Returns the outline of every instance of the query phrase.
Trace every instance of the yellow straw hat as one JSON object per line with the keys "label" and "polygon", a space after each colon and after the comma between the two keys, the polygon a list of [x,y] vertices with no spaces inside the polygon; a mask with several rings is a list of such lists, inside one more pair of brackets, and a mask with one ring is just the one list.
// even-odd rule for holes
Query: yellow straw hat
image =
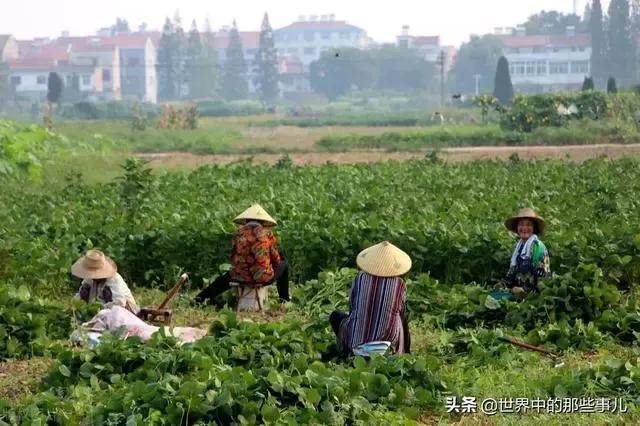
{"label": "yellow straw hat", "polygon": [[543,218],[537,215],[533,209],[529,208],[524,208],[516,215],[511,217],[505,221],[505,225],[507,229],[517,234],[517,230],[518,222],[522,219],[528,219],[534,222],[535,226],[533,227],[537,227],[537,232],[534,228],[534,230],[537,234],[542,234],[545,228],[545,222]]}
{"label": "yellow straw hat", "polygon": [[99,250],[88,250],[86,254],[73,264],[71,271],[74,276],[85,279],[103,279],[113,277],[117,271],[116,263]]}
{"label": "yellow straw hat", "polygon": [[404,275],[411,269],[412,262],[408,254],[392,244],[387,240],[366,249],[359,253],[356,260],[358,267],[362,270],[372,275],[383,277],[392,277]]}
{"label": "yellow straw hat", "polygon": [[268,223],[272,225],[276,225],[277,224],[276,220],[271,217],[259,204],[254,204],[234,219],[234,222],[238,223],[242,223],[248,220],[257,220]]}

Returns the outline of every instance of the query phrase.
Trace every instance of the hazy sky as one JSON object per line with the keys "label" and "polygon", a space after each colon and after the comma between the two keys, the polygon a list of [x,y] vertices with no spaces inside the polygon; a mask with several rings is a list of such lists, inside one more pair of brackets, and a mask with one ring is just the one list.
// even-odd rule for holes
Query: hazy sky
{"label": "hazy sky", "polygon": [[[142,22],[146,22],[150,28],[160,29],[165,17],[178,10],[187,28],[194,17],[200,25],[208,15],[214,29],[227,25],[235,18],[241,30],[259,30],[263,12],[268,11],[272,26],[276,28],[286,25],[301,15],[335,14],[336,18],[364,28],[375,41],[393,41],[405,23],[410,26],[411,35],[441,35],[445,44],[457,45],[468,39],[468,35],[490,32],[497,26],[513,26],[525,20],[530,15],[544,9],[554,9],[569,13],[573,8],[573,0],[394,0],[390,1],[328,0],[303,1],[299,0],[232,0],[228,1],[202,0],[23,0],[12,1],[4,0],[5,4],[0,15],[0,33],[12,33],[20,39],[47,36],[58,36],[64,30],[70,31],[72,35],[92,35],[96,29],[114,24],[116,17],[125,17],[134,29]],[[582,14],[586,0],[578,0],[578,13]],[[603,8],[607,7],[609,0],[603,0]]]}

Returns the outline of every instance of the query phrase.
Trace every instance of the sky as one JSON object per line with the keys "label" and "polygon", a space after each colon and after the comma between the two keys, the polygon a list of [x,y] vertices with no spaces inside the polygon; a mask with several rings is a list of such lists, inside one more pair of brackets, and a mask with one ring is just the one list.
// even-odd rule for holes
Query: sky
{"label": "sky", "polygon": [[[166,16],[173,16],[177,9],[185,27],[189,27],[194,18],[200,26],[208,16],[214,29],[230,24],[235,18],[241,31],[259,31],[264,11],[268,12],[272,28],[279,28],[297,20],[299,16],[334,14],[337,20],[344,20],[365,30],[377,42],[392,42],[400,32],[403,25],[409,25],[411,35],[440,35],[443,44],[458,46],[472,34],[492,33],[495,27],[514,26],[525,21],[527,17],[542,10],[556,10],[567,13],[573,11],[573,0],[404,0],[382,1],[342,0],[235,0],[231,1],[211,0],[99,0],[21,0],[9,2],[5,4],[0,15],[0,33],[10,33],[21,39],[40,37],[56,37],[66,30],[72,35],[90,35],[100,28],[112,25],[118,17],[126,18],[133,29],[145,21],[150,29],[160,29]],[[577,0],[579,15],[583,12],[586,0]],[[609,1],[603,0],[603,7],[605,11]]]}

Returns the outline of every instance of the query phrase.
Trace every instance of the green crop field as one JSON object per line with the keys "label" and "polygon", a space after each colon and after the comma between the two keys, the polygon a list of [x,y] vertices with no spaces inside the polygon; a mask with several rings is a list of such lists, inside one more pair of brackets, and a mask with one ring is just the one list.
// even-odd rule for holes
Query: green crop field
{"label": "green crop field", "polygon": [[[640,420],[640,159],[600,159],[574,163],[552,160],[526,162],[519,159],[448,164],[431,155],[419,160],[362,165],[334,164],[298,167],[284,157],[274,166],[252,164],[247,161],[182,170],[150,169],[144,161],[124,157],[142,147],[184,135],[186,144],[208,135],[239,145],[238,125],[258,139],[275,130],[272,123],[249,125],[251,118],[206,119],[204,125],[227,130],[163,131],[152,129],[136,134],[122,122],[111,128],[108,122],[63,124],[56,132],[0,121],[0,402],[0,424],[337,424],[461,424],[548,425],[637,424]],[[339,360],[326,355],[336,344],[327,318],[334,309],[347,309],[349,285],[355,274],[355,255],[363,248],[388,239],[412,256],[413,267],[408,276],[407,308],[412,339],[411,355]],[[99,308],[71,301],[79,283],[70,277],[69,267],[84,251],[97,246],[112,256],[142,306],[155,306],[183,271],[193,278],[174,306],[174,324],[207,328],[208,336],[196,343],[183,345],[160,332],[148,343],[106,337],[96,348],[72,348],[67,336]],[[292,299],[280,313],[274,288],[265,313],[236,315],[227,307],[197,307],[189,299],[224,270],[229,258],[232,218],[254,201],[260,203],[280,222],[275,231],[291,265]],[[542,238],[550,251],[553,276],[543,282],[541,291],[521,302],[498,301],[488,296],[506,272],[515,240],[502,222],[522,206],[532,206],[547,220],[548,228]],[[390,130],[361,130],[377,145],[364,147],[391,149],[390,142],[420,148],[450,129],[482,136],[488,144],[502,144],[501,135],[512,131],[527,135],[596,133],[612,124],[584,118],[554,127],[538,127],[529,131],[503,129],[496,124],[391,131],[411,138],[379,136]],[[481,401],[519,399],[558,404],[600,399],[599,409],[589,413],[550,413],[546,408],[487,414],[480,407]],[[320,149],[347,150],[361,138],[343,140],[332,127],[312,129],[285,126],[327,141]],[[557,359],[506,344],[500,337],[514,337],[557,353]],[[448,399],[477,398],[476,412],[447,412]],[[626,406],[626,412],[604,406],[604,399]],[[219,304],[233,306],[233,295],[226,295]],[[628,122],[622,126],[634,137],[634,130]],[[119,131],[125,142],[113,142]]]}

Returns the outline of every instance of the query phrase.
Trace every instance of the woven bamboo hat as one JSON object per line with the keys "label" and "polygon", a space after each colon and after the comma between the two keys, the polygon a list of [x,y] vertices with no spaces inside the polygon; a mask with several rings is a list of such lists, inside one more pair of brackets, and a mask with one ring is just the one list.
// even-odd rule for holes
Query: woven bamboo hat
{"label": "woven bamboo hat", "polygon": [[277,224],[276,220],[271,217],[259,204],[254,204],[234,219],[234,222],[238,223],[242,223],[248,220],[257,220],[268,223],[272,225],[276,225]]}
{"label": "woven bamboo hat", "polygon": [[365,272],[376,276],[385,277],[392,277],[404,275],[411,269],[412,262],[408,254],[392,244],[387,240],[366,249],[359,253],[356,260],[358,267]]}
{"label": "woven bamboo hat", "polygon": [[518,214],[509,218],[505,221],[505,225],[507,229],[517,234],[517,230],[518,222],[522,219],[528,219],[533,221],[534,225],[534,232],[538,234],[542,234],[545,228],[545,222],[543,218],[537,215],[533,209],[529,208],[525,208],[520,210]]}
{"label": "woven bamboo hat", "polygon": [[113,277],[117,271],[117,267],[114,261],[109,258],[102,252],[98,250],[88,250],[86,254],[73,264],[71,271],[74,276],[85,279],[103,279]]}

